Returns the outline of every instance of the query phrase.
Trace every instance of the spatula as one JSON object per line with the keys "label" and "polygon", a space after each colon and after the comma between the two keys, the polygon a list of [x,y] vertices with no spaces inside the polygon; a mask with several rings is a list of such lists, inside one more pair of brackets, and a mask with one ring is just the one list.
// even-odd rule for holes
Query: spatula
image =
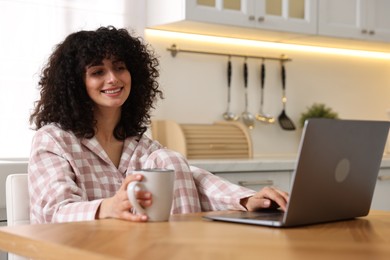
{"label": "spatula", "polygon": [[283,109],[281,113],[278,118],[279,123],[283,130],[294,130],[296,129],[294,124],[292,120],[288,117],[285,111],[286,109],[286,104],[287,100],[286,93],[286,76],[285,67],[283,62],[281,62],[281,76],[283,93],[282,96]]}

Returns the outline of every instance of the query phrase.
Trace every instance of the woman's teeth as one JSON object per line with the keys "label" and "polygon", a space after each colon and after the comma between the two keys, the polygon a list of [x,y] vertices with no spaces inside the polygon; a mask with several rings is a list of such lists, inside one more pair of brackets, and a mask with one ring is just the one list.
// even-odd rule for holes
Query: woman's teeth
{"label": "woman's teeth", "polygon": [[104,90],[101,92],[108,94],[113,94],[117,93],[121,91],[121,88],[117,89],[111,90]]}

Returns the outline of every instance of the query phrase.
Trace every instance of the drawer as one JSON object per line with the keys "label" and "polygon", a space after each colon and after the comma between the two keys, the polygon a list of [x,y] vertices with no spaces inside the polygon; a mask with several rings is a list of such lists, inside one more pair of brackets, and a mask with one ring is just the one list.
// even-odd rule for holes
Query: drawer
{"label": "drawer", "polygon": [[257,191],[267,186],[272,186],[284,191],[289,192],[290,190],[290,186],[292,171],[274,171],[270,172],[269,171],[265,172],[239,172],[233,173],[235,172],[223,173],[214,173],[218,176],[227,180],[231,182],[248,188]]}

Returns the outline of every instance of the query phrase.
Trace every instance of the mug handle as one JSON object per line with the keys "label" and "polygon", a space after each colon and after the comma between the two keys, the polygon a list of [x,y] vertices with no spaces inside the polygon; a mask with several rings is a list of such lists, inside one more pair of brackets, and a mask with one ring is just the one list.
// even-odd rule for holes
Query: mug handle
{"label": "mug handle", "polygon": [[146,214],[146,212],[144,208],[138,203],[135,193],[136,193],[136,188],[142,188],[142,183],[137,181],[136,181],[129,183],[129,184],[127,188],[127,192],[129,200],[136,211],[137,214]]}

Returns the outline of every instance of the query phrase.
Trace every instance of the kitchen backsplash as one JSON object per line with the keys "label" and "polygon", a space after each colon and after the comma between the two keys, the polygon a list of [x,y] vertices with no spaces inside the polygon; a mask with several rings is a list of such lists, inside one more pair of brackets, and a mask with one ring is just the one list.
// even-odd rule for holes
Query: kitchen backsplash
{"label": "kitchen backsplash", "polygon": [[[145,38],[152,46],[160,58],[161,75],[160,82],[165,94],[165,99],[159,102],[157,108],[153,114],[155,119],[170,119],[182,123],[204,123],[209,124],[222,119],[227,106],[227,57],[186,53],[179,53],[174,58],[167,50],[174,42],[180,48],[207,51],[278,57],[282,54],[289,56],[293,61],[286,63],[286,85],[287,101],[286,112],[298,128],[294,131],[284,131],[277,122],[273,124],[267,124],[256,122],[255,128],[251,131],[255,155],[260,156],[264,154],[293,154],[297,152],[300,136],[302,131],[298,123],[301,113],[314,103],[323,103],[332,108],[343,119],[359,119],[388,120],[387,112],[390,107],[390,64],[389,60],[307,52],[279,50],[239,45],[205,42],[175,38],[157,36],[151,31],[146,31]],[[276,117],[282,112],[282,91],[280,63],[276,61],[265,61],[266,71],[264,94],[264,111]],[[244,59],[232,57],[231,111],[241,115],[245,108],[243,68]],[[259,113],[260,103],[260,68],[261,60],[255,59],[247,59],[248,71],[249,111],[254,114]]]}

